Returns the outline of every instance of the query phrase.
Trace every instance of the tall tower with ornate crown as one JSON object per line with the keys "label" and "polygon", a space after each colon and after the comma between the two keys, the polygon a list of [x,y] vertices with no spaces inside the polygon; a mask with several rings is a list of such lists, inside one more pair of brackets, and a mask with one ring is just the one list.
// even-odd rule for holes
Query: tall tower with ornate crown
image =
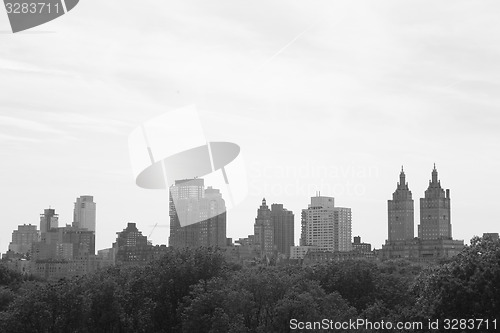
{"label": "tall tower with ornate crown", "polygon": [[272,217],[272,213],[266,203],[266,199],[263,197],[262,204],[257,212],[257,218],[255,219],[254,230],[255,244],[259,252],[262,257],[266,255],[273,256],[275,253],[276,248],[274,244],[274,229]]}
{"label": "tall tower with ornate crown", "polygon": [[414,238],[414,202],[412,198],[412,194],[408,187],[408,184],[405,179],[405,174],[402,166],[400,176],[400,180],[394,193],[392,200],[388,200],[388,242],[410,240]]}
{"label": "tall tower with ornate crown", "polygon": [[423,240],[442,239],[452,239],[451,211],[450,200],[450,192],[449,188],[445,191],[442,187],[438,178],[438,173],[435,164],[432,173],[432,178],[429,184],[428,188],[425,192],[425,197],[420,199],[420,224],[418,227],[419,238]]}

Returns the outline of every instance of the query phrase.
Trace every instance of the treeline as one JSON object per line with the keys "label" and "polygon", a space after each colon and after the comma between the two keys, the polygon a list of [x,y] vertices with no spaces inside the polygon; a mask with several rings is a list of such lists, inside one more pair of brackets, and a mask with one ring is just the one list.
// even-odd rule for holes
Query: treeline
{"label": "treeline", "polygon": [[[170,251],[163,258],[144,267],[111,268],[77,279],[63,280],[53,283],[27,279],[0,266],[0,332],[208,332],[212,333],[221,332],[292,332],[289,321],[306,322],[321,321],[325,318],[340,322],[361,318],[374,322],[428,322],[435,319],[487,319],[500,321],[500,242],[476,237],[463,252],[452,260],[425,268],[402,260],[382,262],[358,261],[332,262],[305,267],[291,266],[273,266],[244,268],[226,261],[223,254],[213,249]],[[431,331],[425,328],[415,331],[422,332]],[[360,329],[355,332],[377,331]],[[347,329],[334,332],[353,332]]]}

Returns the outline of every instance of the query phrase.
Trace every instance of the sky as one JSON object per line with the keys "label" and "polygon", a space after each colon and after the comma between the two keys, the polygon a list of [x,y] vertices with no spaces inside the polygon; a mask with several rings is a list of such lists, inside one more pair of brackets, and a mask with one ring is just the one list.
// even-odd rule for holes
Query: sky
{"label": "sky", "polygon": [[6,252],[13,231],[19,224],[39,224],[39,215],[49,206],[56,209],[62,224],[72,222],[74,200],[81,195],[93,195],[97,206],[96,249],[109,248],[130,221],[156,244],[167,244],[169,231],[167,191],[142,189],[135,184],[128,148],[128,135],[142,123],[173,110],[192,105],[197,107],[207,140],[238,143],[247,173],[249,192],[244,201],[227,213],[227,236],[236,239],[253,234],[253,224],[263,196],[270,203],[281,203],[295,214],[295,241],[300,238],[300,212],[317,192],[334,197],[337,206],[352,208],[352,234],[379,249],[387,238],[387,201],[395,190],[402,164],[415,202],[415,232],[419,219],[419,201],[427,187],[434,162],[443,187],[451,190],[453,238],[468,241],[475,235],[500,231],[493,209],[498,201],[500,158],[500,38],[499,3],[494,1],[348,1],[144,1],[138,2],[82,0],[71,12],[47,24],[12,35],[6,13],[0,8],[0,199],[3,218],[0,227],[0,252]]}

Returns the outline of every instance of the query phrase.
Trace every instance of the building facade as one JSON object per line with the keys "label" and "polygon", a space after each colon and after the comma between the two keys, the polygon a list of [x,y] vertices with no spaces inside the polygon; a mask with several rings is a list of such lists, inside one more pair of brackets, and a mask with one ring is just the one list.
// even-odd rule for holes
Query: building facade
{"label": "building facade", "polygon": [[442,239],[437,239],[423,240],[419,238],[414,238],[413,240],[401,241],[397,241],[383,245],[382,250],[378,252],[381,259],[398,259],[396,258],[406,259],[414,261],[433,261],[445,258],[453,257],[462,251],[464,247],[464,243],[463,240]]}
{"label": "building facade", "polygon": [[351,230],[352,232],[352,217],[350,208],[335,207],[334,202],[334,198],[321,196],[311,197],[311,203],[308,207],[303,216],[303,223],[305,226],[305,246],[316,246],[322,250],[332,252],[342,252],[351,251],[352,247]]}
{"label": "building facade", "polygon": [[177,180],[174,185],[170,187],[169,207],[170,227],[169,246],[177,248],[186,247],[199,247],[204,246],[225,247],[227,242],[226,233],[226,209],[225,202],[219,190],[211,187],[204,189],[204,179],[195,179]]}
{"label": "building facade", "polygon": [[306,246],[306,239],[307,221],[307,209],[302,209],[301,214],[301,232],[299,242],[299,246]]}
{"label": "building facade", "polygon": [[139,262],[137,263],[147,262],[149,258],[151,244],[148,244],[147,237],[143,235],[141,231],[137,230],[136,223],[128,222],[127,227],[120,232],[117,232],[116,242],[112,244],[116,252],[116,263]]}
{"label": "building facade", "polygon": [[53,228],[49,231],[42,234],[40,242],[36,242],[32,244],[32,251],[31,255],[33,260],[58,260],[62,259],[67,260],[86,259],[94,256],[95,252],[95,232],[85,229],[76,228],[68,225],[69,226],[58,228]]}
{"label": "building facade", "polygon": [[95,232],[96,230],[96,204],[93,200],[93,196],[81,196],[77,198],[74,204],[74,209],[73,226],[78,228],[85,229]]}
{"label": "building facade", "polygon": [[498,241],[500,239],[499,234],[500,233],[483,233],[483,236],[482,236],[484,239],[488,239],[494,241]]}
{"label": "building facade", "polygon": [[305,255],[310,251],[318,250],[318,247],[314,246],[292,246],[290,250],[290,259],[304,259]]}
{"label": "building facade", "polygon": [[48,231],[52,228],[57,228],[58,226],[58,214],[55,213],[55,209],[54,209],[48,208],[50,209],[44,209],[44,213],[40,215],[40,233],[42,234]]}
{"label": "building facade", "polygon": [[374,252],[345,251],[343,252],[338,251],[336,252],[317,250],[311,250],[304,256],[302,264],[305,265],[310,265],[322,262],[334,261],[338,262],[352,260],[375,260],[376,256]]}
{"label": "building facade", "polygon": [[95,232],[91,230],[85,229],[70,225],[63,227],[58,227],[58,216],[53,208],[45,209],[40,219],[40,236],[38,241],[32,243],[30,255],[30,270],[32,274],[51,280],[76,276],[80,276],[94,271],[96,267],[95,248]]}
{"label": "building facade", "polygon": [[199,246],[210,247],[210,246],[223,247],[227,246],[226,229],[226,210],[225,203],[219,190],[208,187],[204,192],[204,196],[200,203],[200,216],[201,222],[199,222]]}
{"label": "building facade", "polygon": [[254,229],[254,244],[260,256],[262,257],[267,255],[269,257],[273,256],[277,254],[277,248],[274,242],[274,229],[273,220],[271,215],[271,211],[266,203],[266,199],[264,198],[261,205],[257,211],[257,216],[255,220]]}
{"label": "building facade", "polygon": [[354,238],[354,242],[352,243],[352,247],[353,251],[355,251],[363,253],[372,252],[372,248],[371,244],[361,242],[361,237],[359,236],[355,236]]}
{"label": "building facade", "polygon": [[135,223],[130,222],[127,223],[127,227],[120,232],[117,232],[117,237],[116,241],[113,245],[112,249],[108,249],[100,253],[100,256],[104,262],[112,260],[118,265],[144,265],[155,259],[159,258],[168,251],[167,245],[158,245],[154,246],[148,242],[147,237],[143,235],[141,231],[139,231]]}
{"label": "building facade", "polygon": [[283,207],[283,204],[271,204],[271,217],[273,226],[274,240],[274,245],[276,246],[278,253],[290,258],[290,249],[294,244],[294,216],[293,212],[288,210]]}
{"label": "building facade", "polygon": [[448,239],[452,239],[451,208],[450,190],[448,188],[446,191],[442,188],[438,177],[438,173],[435,164],[432,173],[432,178],[429,182],[428,188],[425,192],[425,197],[420,199],[420,224],[418,230],[419,238],[424,240],[441,238]]}
{"label": "building facade", "polygon": [[[451,219],[450,191],[442,189],[440,182],[438,178],[438,173],[434,164],[434,166],[428,188],[425,192],[424,197],[420,199],[420,224],[418,227],[418,238],[409,239],[409,232],[405,238],[398,237],[410,228],[401,228],[401,225],[397,223],[396,217],[408,221],[413,219],[407,218],[410,211],[410,198],[411,193],[407,189],[407,185],[401,186],[404,180],[404,174],[400,176],[400,181],[398,188],[393,196],[393,205],[389,204],[388,210],[389,220],[389,232],[388,239],[379,252],[380,259],[388,259],[403,258],[415,261],[429,261],[452,257],[458,254],[464,247],[464,240],[453,240],[452,236]],[[399,202],[399,210],[397,205]]]}
{"label": "building facade", "polygon": [[405,179],[405,175],[403,167],[400,174],[400,180],[397,186],[396,190],[393,194],[392,200],[388,200],[388,239],[390,242],[397,241],[410,240],[414,238],[414,202],[412,198],[412,194],[408,187],[408,184]]}
{"label": "building facade", "polygon": [[27,254],[31,249],[33,243],[39,241],[39,232],[36,225],[30,225],[23,224],[25,225],[19,225],[17,230],[14,230],[12,234],[12,241],[9,245],[9,250],[15,253]]}

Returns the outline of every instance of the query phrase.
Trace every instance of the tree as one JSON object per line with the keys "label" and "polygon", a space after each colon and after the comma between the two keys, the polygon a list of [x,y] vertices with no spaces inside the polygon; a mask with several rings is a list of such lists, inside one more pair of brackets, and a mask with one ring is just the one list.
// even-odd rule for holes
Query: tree
{"label": "tree", "polygon": [[430,269],[422,273],[414,289],[417,296],[417,302],[414,311],[414,316],[418,317],[438,319],[451,318],[466,319],[473,318],[493,320],[497,318],[497,324],[500,324],[500,241],[476,237],[471,240],[471,245],[466,248],[450,262],[442,266]]}
{"label": "tree", "polygon": [[301,272],[279,267],[256,267],[244,269],[224,278],[220,277],[206,282],[200,282],[193,289],[189,297],[186,297],[181,307],[183,332],[290,332],[290,320],[319,320],[334,317],[346,319],[356,313],[338,293],[328,294],[321,288],[318,282],[306,279]]}

